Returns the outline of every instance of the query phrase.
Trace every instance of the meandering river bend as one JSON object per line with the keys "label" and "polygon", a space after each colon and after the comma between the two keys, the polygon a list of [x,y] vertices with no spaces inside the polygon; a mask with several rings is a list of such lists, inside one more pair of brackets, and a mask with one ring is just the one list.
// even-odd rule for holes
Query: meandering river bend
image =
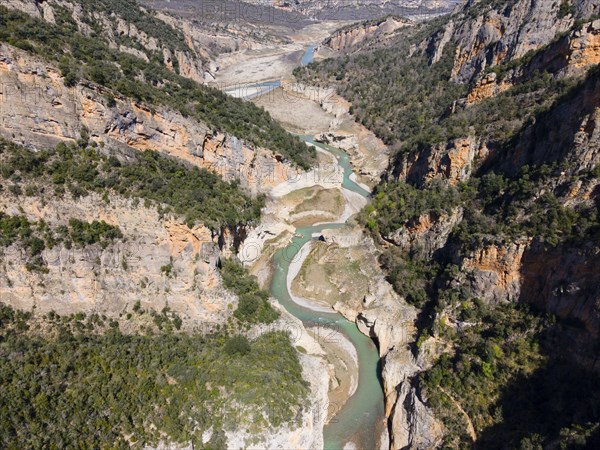
{"label": "meandering river bend", "polygon": [[[383,392],[379,377],[379,358],[377,348],[371,339],[360,332],[355,323],[346,320],[341,314],[321,312],[305,308],[295,303],[288,292],[287,281],[290,264],[298,255],[305,243],[319,235],[324,229],[333,229],[342,227],[344,223],[326,223],[320,225],[296,229],[298,236],[294,237],[289,245],[277,252],[274,257],[275,270],[270,289],[272,295],[292,314],[301,320],[307,326],[320,326],[334,329],[329,336],[335,340],[335,333],[341,333],[355,346],[358,357],[359,369],[357,390],[352,396],[336,413],[326,425],[324,432],[325,449],[332,450],[343,449],[350,441],[359,449],[373,449],[378,441],[384,418],[384,403]],[[350,179],[352,170],[348,155],[341,150],[327,145],[316,143],[310,136],[300,136],[304,141],[317,146],[333,154],[336,158],[344,174],[342,186],[367,198],[370,193]]]}
{"label": "meandering river bend", "polygon": [[[330,339],[335,339],[338,332],[355,346],[358,359],[358,384],[356,390],[348,400],[338,408],[334,405],[334,413],[326,425],[324,431],[324,446],[326,450],[355,449],[373,450],[377,447],[381,436],[385,429],[384,397],[380,376],[380,361],[378,351],[373,341],[362,333],[355,324],[334,311],[324,312],[322,308],[309,309],[294,302],[288,290],[287,281],[291,262],[298,258],[303,246],[311,239],[317,239],[323,230],[341,228],[345,224],[340,222],[332,222],[297,229],[295,235],[287,246],[276,252],[273,259],[274,273],[270,287],[271,295],[293,315],[301,320],[307,328],[319,326]],[[352,168],[348,154],[340,149],[316,142],[313,136],[298,136],[304,141],[332,154],[343,172],[342,187],[367,198],[371,193],[351,179]],[[279,79],[259,83],[233,87],[224,91],[230,95],[247,100],[263,95],[281,86]],[[302,58],[301,65],[306,65],[312,61],[316,45],[309,45]],[[290,103],[290,108],[294,107],[294,103]],[[325,410],[319,414],[328,414]]]}

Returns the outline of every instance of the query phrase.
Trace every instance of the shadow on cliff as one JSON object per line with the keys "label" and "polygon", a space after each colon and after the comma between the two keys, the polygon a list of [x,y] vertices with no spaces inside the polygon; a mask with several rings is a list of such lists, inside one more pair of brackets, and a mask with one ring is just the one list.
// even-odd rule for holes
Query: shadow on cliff
{"label": "shadow on cliff", "polygon": [[502,391],[499,399],[491,408],[502,410],[503,422],[486,429],[481,433],[475,447],[483,449],[498,448],[587,448],[600,449],[600,337],[599,333],[600,315],[600,268],[597,263],[597,246],[589,244],[577,245],[576,241],[555,248],[535,241],[523,255],[521,272],[522,286],[519,302],[529,304],[541,311],[554,314],[558,321],[539,336],[541,351],[549,357],[547,364],[531,374],[514,378]]}
{"label": "shadow on cliff", "polygon": [[[480,449],[529,448],[600,448],[600,376],[586,369],[576,366],[570,359],[554,359],[545,366],[529,375],[516,378],[504,388],[498,400],[491,409],[502,409],[503,421],[484,430],[479,436],[475,448]],[[565,346],[565,342],[558,343],[556,338],[545,339],[544,347]],[[565,446],[559,445],[558,438]]]}

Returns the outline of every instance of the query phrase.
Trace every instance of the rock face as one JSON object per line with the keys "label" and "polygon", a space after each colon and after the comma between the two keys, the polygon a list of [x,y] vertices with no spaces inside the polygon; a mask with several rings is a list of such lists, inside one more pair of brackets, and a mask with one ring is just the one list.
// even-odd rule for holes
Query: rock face
{"label": "rock face", "polygon": [[[520,0],[495,8],[486,7],[484,2],[470,0],[463,4],[462,9],[465,13],[462,20],[449,22],[441,33],[434,37],[427,45],[432,61],[436,61],[436,55],[440,55],[444,47],[451,42],[456,43],[456,52],[453,63],[452,76],[453,81],[465,83],[470,81],[488,67],[497,65],[503,62],[522,57],[528,52],[539,48],[552,42],[558,34],[566,32],[572,25],[575,19],[571,14],[562,17],[559,12],[560,2],[531,2],[527,0]],[[598,4],[591,0],[577,1],[577,13],[579,17],[590,17],[598,13]],[[590,42],[589,55],[597,54],[596,44]]]}
{"label": "rock face", "polygon": [[564,175],[574,175],[586,173],[593,169],[600,160],[600,78],[592,76],[585,83],[535,124],[524,128],[516,140],[515,145],[502,152],[493,152],[487,160],[483,162],[484,169],[493,166],[502,171],[512,174],[516,173],[524,164],[535,165],[563,161],[567,163]]}
{"label": "rock face", "polygon": [[[58,246],[43,251],[42,257],[48,269],[47,273],[30,272],[25,269],[25,255],[16,245],[2,249],[0,269],[0,300],[14,307],[43,314],[53,311],[65,315],[81,312],[96,313],[117,320],[125,313],[131,312],[137,301],[144,310],[161,311],[166,305],[183,320],[182,330],[198,332],[210,332],[227,321],[237,306],[238,299],[234,294],[223,288],[217,265],[224,252],[220,250],[219,242],[225,239],[224,248],[233,244],[230,237],[216,235],[202,225],[191,228],[175,217],[161,217],[156,209],[135,204],[132,200],[111,196],[110,203],[106,203],[95,193],[76,200],[64,198],[14,197],[4,193],[0,198],[0,210],[9,214],[23,214],[31,221],[43,219],[53,228],[67,223],[71,217],[86,221],[103,220],[120,228],[124,237],[104,248],[97,244],[83,248]],[[290,332],[294,345],[302,346],[309,353],[300,355],[304,378],[310,385],[311,392],[298,425],[260,431],[236,430],[227,432],[228,446],[239,448],[321,448],[328,405],[328,372],[321,347],[306,331],[300,321],[281,308],[281,318],[274,323],[251,331],[250,339],[266,332],[280,330]],[[119,328],[126,333],[138,331],[139,323],[122,321]],[[192,448],[164,443],[159,449]],[[166,266],[173,267],[168,275],[162,268]]]}
{"label": "rock face", "polygon": [[470,91],[466,100],[468,106],[498,94],[518,83],[530,78],[538,71],[542,69],[551,73],[558,77],[581,75],[589,68],[594,65],[600,63],[600,20],[596,20],[583,26],[581,30],[571,32],[561,38],[550,43],[544,50],[537,53],[528,64],[516,69],[511,69],[500,81],[495,72],[488,73],[480,77]]}
{"label": "rock face", "polygon": [[[119,321],[122,332],[133,333],[153,322],[139,323],[123,319],[138,303],[145,311],[161,311],[166,305],[183,320],[183,331],[210,332],[227,322],[238,303],[238,297],[224,288],[217,268],[220,258],[231,256],[247,231],[223,229],[216,233],[203,226],[188,227],[182,218],[162,215],[156,209],[122,197],[113,192],[106,198],[93,193],[78,199],[49,196],[19,196],[0,189],[0,211],[25,216],[31,221],[44,219],[51,227],[66,225],[71,217],[85,221],[102,220],[121,229],[124,237],[104,247],[99,244],[68,248],[61,244],[43,250],[41,257],[48,272],[30,272],[25,269],[27,254],[15,245],[0,250],[0,298],[3,303],[42,314],[53,311],[63,314],[82,312],[100,314]],[[216,132],[205,125],[166,108],[149,109],[90,82],[82,82],[71,88],[65,87],[58,67],[2,42],[0,49],[0,136],[37,150],[63,142],[75,142],[86,129],[92,143],[122,150],[124,158],[133,151],[155,150],[193,165],[211,170],[230,180],[236,179],[253,193],[266,191],[299,174],[281,157],[266,149],[253,147],[231,135]],[[251,329],[250,334],[276,329],[295,332],[295,343],[308,351],[299,356],[305,380],[310,384],[310,394],[299,422],[259,433],[254,430],[234,430],[227,434],[229,445],[238,448],[322,448],[323,428],[327,413],[328,368],[320,356],[324,352],[299,322],[282,311],[282,317],[266,330]],[[160,34],[114,15],[94,13],[92,21],[107,36],[111,46],[145,60],[160,56],[168,69],[199,82],[214,68],[210,62],[211,53],[203,48],[200,32],[183,20],[157,15],[156,25],[173,22],[176,35],[162,41]],[[93,31],[84,10],[85,4],[49,0],[42,2],[13,0],[2,4],[52,23],[68,13],[81,33],[91,36]],[[159,448],[194,448],[163,443]]]}
{"label": "rock face", "polygon": [[74,141],[79,138],[82,127],[87,127],[93,141],[125,146],[139,150],[156,150],[220,174],[226,179],[239,179],[243,185],[256,192],[266,190],[297,175],[297,171],[267,149],[250,147],[233,136],[215,133],[203,124],[168,109],[150,110],[126,98],[117,96],[115,107],[110,107],[104,95],[110,92],[92,83],[82,83],[71,88],[64,87],[59,71],[55,67],[6,44],[0,44],[0,82],[2,86],[2,97],[0,103],[0,134],[19,143],[39,147],[53,146],[59,141]]}
{"label": "rock face", "polygon": [[523,255],[528,246],[528,241],[514,243],[502,244],[492,244],[478,249],[470,256],[463,259],[461,267],[461,271],[474,296],[492,302],[498,303],[502,301],[518,301],[522,284],[521,271]]}
{"label": "rock face", "polygon": [[318,0],[246,0],[246,3],[263,5],[267,4],[283,10],[294,11],[311,18],[323,20],[365,20],[383,17],[387,14],[399,14],[407,16],[415,16],[424,15],[428,16],[446,13],[456,4],[457,0],[406,0],[392,1],[370,0],[330,0],[326,2]]}
{"label": "rock face", "polygon": [[575,249],[568,246],[553,248],[537,242],[525,251],[522,258],[521,272],[522,284],[520,300],[555,314],[559,317],[579,324],[570,329],[570,334],[565,339],[570,341],[569,348],[573,349],[571,355],[583,365],[597,372],[600,371],[600,361],[597,355],[596,344],[600,338],[600,296],[597,282],[600,272],[597,262],[600,250],[597,246],[588,245]]}
{"label": "rock face", "polygon": [[439,215],[431,212],[420,216],[412,220],[402,228],[397,230],[389,236],[385,236],[386,240],[392,243],[404,252],[417,252],[425,257],[431,257],[435,251],[445,246],[449,236],[456,225],[462,221],[463,216],[463,212],[462,208],[458,208],[450,214],[444,214]]}
{"label": "rock face", "polygon": [[396,175],[400,180],[422,186],[434,180],[440,180],[453,186],[462,181],[468,180],[474,168],[473,160],[477,157],[483,157],[487,155],[487,147],[474,138],[468,137],[457,139],[447,143],[434,145],[421,152],[414,152],[400,158],[396,163]]}
{"label": "rock face", "polygon": [[[0,274],[0,295],[2,301],[29,311],[34,305],[41,314],[54,310],[61,314],[70,314],[77,311],[98,312],[113,318],[126,309],[130,310],[138,300],[144,308],[160,310],[167,305],[179,314],[190,327],[206,324],[221,324],[228,315],[228,311],[238,300],[222,287],[216,266],[220,255],[218,243],[219,237],[203,226],[190,229],[176,218],[160,218],[156,210],[133,204],[131,200],[114,197],[108,205],[96,193],[77,200],[65,198],[14,197],[5,193],[0,199],[0,208],[8,214],[23,214],[31,221],[43,219],[52,227],[66,225],[70,217],[85,221],[102,220],[121,229],[125,238],[103,248],[99,246],[67,248],[61,245],[45,249],[41,255],[48,268],[48,274],[25,271],[24,254],[15,246],[5,249]],[[162,267],[172,265],[171,275],[166,275]]]}
{"label": "rock face", "polygon": [[[457,243],[449,240],[452,231],[463,219],[463,209],[439,216],[428,213],[415,217],[402,228],[383,238],[406,254],[419,255],[426,259],[440,258],[450,266],[456,265],[456,273],[451,275],[448,289],[462,290],[492,306],[509,302],[530,304],[577,325],[562,335],[572,349],[571,357],[588,368],[600,370],[597,344],[599,336],[600,312],[600,294],[597,263],[599,251],[596,240],[585,243],[572,242],[553,247],[536,236],[500,238],[490,235],[457,257]],[[560,2],[536,2],[517,0],[513,2],[466,1],[456,9],[456,15],[434,35],[419,45],[427,52],[431,65],[439,62],[444,48],[455,50],[451,74],[452,81],[472,84],[465,97],[451,107],[464,109],[532,79],[542,68],[555,80],[581,76],[598,63],[598,20],[589,20],[598,10],[597,2],[577,1],[576,14],[559,15]],[[551,184],[532,194],[537,198],[550,190],[564,206],[597,207],[599,191],[596,172],[600,159],[599,113],[600,105],[598,72],[593,72],[579,86],[517,132],[515,137],[500,147],[482,137],[473,135],[428,146],[412,153],[399,156],[388,172],[388,179],[399,180],[426,189],[436,180],[452,187],[490,171],[514,177],[524,166],[560,165]],[[392,448],[432,448],[440,446],[444,430],[433,416],[415,381],[415,375],[428,367],[434,357],[421,342],[416,357],[403,351],[405,342],[394,336],[398,344],[384,356],[383,377]],[[390,329],[375,327],[379,318],[369,319],[371,313],[367,307],[357,315],[365,324],[375,324],[370,330],[377,337],[381,332],[385,343]],[[579,30],[569,31],[577,18],[584,20]],[[347,310],[344,314],[353,315],[354,311]]]}
{"label": "rock face", "polygon": [[[336,302],[333,308],[355,323],[364,334],[372,337],[377,343],[382,361],[382,375],[385,398],[385,412],[388,422],[388,428],[393,431],[390,435],[390,448],[394,450],[406,448],[434,448],[440,443],[443,435],[443,428],[439,421],[435,418],[415,385],[415,377],[424,367],[424,361],[416,361],[409,345],[415,338],[417,310],[399,297],[377,268],[377,251],[371,238],[364,235],[359,228],[347,228],[323,231],[323,238],[326,243],[335,245],[324,252],[321,264],[335,264],[338,253],[351,260],[360,262],[360,272],[367,275],[367,294],[362,296],[358,293],[360,289],[354,288],[344,293],[343,301]],[[332,278],[335,285],[337,273]],[[360,278],[357,273],[354,278]]]}
{"label": "rock face", "polygon": [[[156,25],[147,27],[127,20],[117,10],[107,13],[94,10],[89,16],[85,7],[75,2],[51,0],[40,2],[32,0],[13,0],[4,6],[22,11],[34,17],[39,18],[51,23],[55,23],[55,17],[64,11],[68,13],[80,32],[90,37],[99,28],[101,32],[108,40],[110,46],[124,52],[132,54],[142,59],[148,60],[158,53],[162,55],[165,66],[171,70],[199,82],[203,82],[207,63],[206,54],[196,42],[184,33],[184,29],[171,30],[168,36],[161,35],[161,30],[156,29]],[[147,10],[142,10],[145,15],[155,17]],[[166,15],[157,16],[158,20],[168,19]],[[132,12],[127,18],[133,20],[136,13]],[[90,21],[97,27],[95,31],[89,26]],[[129,6],[134,9],[142,7],[135,5]],[[173,64],[176,58],[178,67]],[[175,39],[180,39],[179,46]]]}
{"label": "rock face", "polygon": [[365,41],[376,39],[381,36],[391,33],[400,28],[412,25],[411,21],[403,18],[390,16],[384,19],[373,21],[351,26],[337,31],[322,43],[336,52],[349,52],[353,50],[358,46],[362,48]]}

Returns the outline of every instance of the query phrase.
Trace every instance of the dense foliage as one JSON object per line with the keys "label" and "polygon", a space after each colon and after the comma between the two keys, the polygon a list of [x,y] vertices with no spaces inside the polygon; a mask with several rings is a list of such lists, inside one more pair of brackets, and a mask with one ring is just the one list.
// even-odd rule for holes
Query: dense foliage
{"label": "dense foliage", "polygon": [[456,188],[448,188],[442,183],[434,183],[426,189],[420,189],[407,183],[400,182],[396,183],[384,183],[378,186],[372,202],[361,213],[366,226],[370,229],[378,232],[384,236],[394,232],[409,221],[426,213],[440,214],[444,212],[449,212],[461,203],[461,194]]}
{"label": "dense foliage", "polygon": [[[457,43],[452,41],[445,46],[438,62],[432,62],[432,52],[413,48],[417,46],[424,47],[438,39],[444,24],[444,18],[402,30],[399,35],[378,48],[335,59],[329,59],[296,69],[294,73],[299,80],[308,84],[333,85],[341,95],[352,103],[351,111],[359,121],[400,154],[420,152],[438,143],[444,143],[456,138],[474,135],[495,143],[501,143],[512,137],[528,121],[551,107],[556,99],[570,91],[577,82],[573,79],[556,78],[543,69],[528,70],[515,86],[500,94],[465,108],[463,100],[469,85],[451,81]],[[497,73],[499,79],[516,68],[525,67],[553,43],[517,58],[486,69]],[[506,7],[514,0],[492,0],[477,3],[467,11],[488,10],[492,7]]]}
{"label": "dense foliage", "polygon": [[[598,377],[560,358],[570,350],[557,347],[558,336],[579,336],[573,326],[515,304],[495,305],[475,297],[471,286],[477,283],[467,267],[462,274],[458,264],[492,243],[504,248],[514,242],[534,242],[548,248],[559,246],[568,250],[596,248],[600,242],[600,206],[594,182],[599,172],[574,166],[574,156],[567,151],[576,146],[574,136],[556,137],[558,110],[575,111],[583,98],[597,93],[598,68],[592,68],[585,77],[565,78],[544,69],[546,47],[488,69],[513,86],[499,94],[467,106],[465,98],[470,86],[453,82],[452,71],[458,42],[449,40],[438,62],[432,61],[434,43],[441,39],[445,18],[399,31],[381,44],[374,41],[362,51],[295,70],[296,77],[307,84],[332,85],[351,102],[354,116],[395,150],[392,168],[374,193],[372,203],[361,212],[360,221],[382,245],[381,264],[398,294],[421,310],[417,322],[419,331],[414,351],[419,352],[424,342],[446,350],[432,367],[418,377],[422,394],[446,425],[445,448],[571,448],[596,448],[600,442],[600,416],[596,407],[600,396]],[[483,164],[475,157],[469,181],[445,180],[431,181],[426,174],[416,174],[430,163],[442,169],[450,164],[444,152],[460,137],[466,137],[492,154]],[[397,229],[430,230],[452,212],[463,219],[455,226],[448,225],[449,236],[444,246],[431,254],[424,240],[436,238],[415,234],[418,238],[404,249],[393,245]],[[468,20],[480,20],[490,8],[507,12],[515,0],[486,0],[470,4],[463,16],[454,16],[456,31]],[[563,2],[557,14],[564,16],[573,13],[570,2]],[[592,192],[586,199],[571,193],[584,186]],[[467,424],[471,420],[478,441],[473,442]],[[541,141],[554,148],[543,151]]]}
{"label": "dense foliage", "polygon": [[445,336],[452,339],[457,349],[455,353],[442,355],[432,369],[422,374],[420,380],[431,405],[447,426],[446,445],[453,448],[470,441],[465,416],[459,413],[454,402],[458,401],[470,419],[477,434],[477,448],[519,448],[523,449],[542,448],[542,444],[554,441],[562,448],[594,448],[600,443],[599,420],[597,405],[600,400],[600,378],[566,360],[549,357],[553,345],[552,334],[557,326],[552,320],[526,308],[509,305],[488,308],[483,301],[463,301],[460,307],[460,318],[466,322],[464,328],[454,336]]}
{"label": "dense foliage", "polygon": [[[465,250],[473,249],[488,237],[515,239],[532,236],[553,245],[569,240],[580,240],[589,239],[600,241],[600,213],[597,206],[582,205],[575,208],[564,205],[553,192],[554,181],[564,168],[557,164],[545,165],[537,167],[525,166],[513,177],[491,171],[481,176],[472,176],[468,182],[460,183],[456,186],[448,186],[440,182],[433,182],[423,190],[405,182],[384,183],[379,186],[371,204],[362,211],[361,218],[366,227],[384,238],[424,214],[431,214],[435,217],[449,213],[458,207],[462,207],[464,219],[453,231],[454,238],[463,245]],[[574,176],[570,182],[574,182],[594,175],[590,173]],[[534,195],[540,191],[544,194]]]}
{"label": "dense foliage", "polygon": [[74,197],[86,195],[90,191],[105,194],[115,192],[123,196],[139,198],[167,206],[160,209],[164,213],[170,212],[183,216],[190,226],[200,222],[216,231],[225,226],[233,227],[258,220],[263,203],[263,198],[253,199],[241,190],[237,182],[225,182],[217,175],[207,170],[189,166],[153,151],[134,152],[123,162],[115,156],[96,148],[88,147],[83,143],[68,145],[61,143],[54,149],[35,152],[0,139],[0,160],[2,164],[0,176],[9,181],[11,190],[25,183],[34,193],[52,184],[55,195],[64,195],[67,188]]}
{"label": "dense foliage", "polygon": [[410,45],[413,40],[404,36],[401,40],[385,48],[337,59],[329,59],[317,64],[312,64],[294,71],[295,76],[304,82],[311,84],[334,84],[341,95],[352,103],[351,112],[359,122],[371,130],[394,149],[399,149],[404,141],[423,133],[433,133],[432,128],[437,120],[451,104],[465,92],[464,86],[448,81],[452,65],[452,53],[449,49],[442,60],[430,67],[426,55],[408,57]]}
{"label": "dense foliage", "polygon": [[[116,326],[103,333],[73,330],[72,322],[80,323],[85,316],[66,318],[53,313],[41,319],[0,304],[0,446],[9,449],[38,448],[84,448],[113,449],[141,448],[162,442],[194,443],[194,448],[225,448],[224,431],[246,426],[253,432],[259,432],[271,426],[278,427],[286,423],[295,424],[308,388],[302,378],[297,353],[283,332],[269,332],[246,344],[243,351],[229,351],[232,347],[240,349],[239,336],[168,334],[142,336],[121,334]],[[210,442],[202,444],[202,433],[212,429]],[[40,326],[40,319],[46,332],[43,336],[34,333]]]}
{"label": "dense foliage", "polygon": [[[66,86],[73,86],[81,79],[91,80],[125,96],[147,104],[153,108],[159,105],[165,105],[179,111],[185,116],[191,116],[205,123],[211,128],[230,133],[253,144],[279,152],[303,168],[308,168],[315,161],[315,151],[287,132],[263,109],[259,108],[252,103],[233,98],[214,88],[205,86],[169,71],[163,64],[160,58],[147,61],[110,48],[100,34],[91,39],[79,33],[73,19],[65,14],[56,26],[22,13],[0,6],[0,40],[59,63]],[[115,102],[111,97],[108,102]]]}
{"label": "dense foliage", "polygon": [[221,275],[223,280],[224,286],[238,295],[239,299],[238,307],[233,315],[242,322],[251,323],[270,323],[277,319],[280,314],[269,304],[269,293],[260,288],[256,279],[242,264],[230,259],[223,259],[221,262]]}

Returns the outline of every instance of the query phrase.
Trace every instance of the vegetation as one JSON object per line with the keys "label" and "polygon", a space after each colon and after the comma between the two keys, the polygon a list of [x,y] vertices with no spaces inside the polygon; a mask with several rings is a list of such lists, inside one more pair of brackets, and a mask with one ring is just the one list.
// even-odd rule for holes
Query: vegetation
{"label": "vegetation", "polygon": [[[578,441],[581,448],[595,448],[593,442],[599,443],[598,423],[587,421],[600,419],[595,407],[600,399],[600,382],[598,377],[574,365],[567,360],[549,356],[551,346],[555,345],[556,324],[550,318],[525,308],[512,305],[489,307],[482,301],[471,300],[462,302],[460,315],[469,324],[452,337],[457,350],[454,354],[443,354],[431,369],[421,375],[420,382],[431,405],[447,426],[445,446],[458,447],[460,442],[470,442],[465,417],[459,413],[453,401],[458,401],[472,422],[478,437],[476,448],[540,448],[550,442],[560,443],[560,448],[569,448]],[[570,430],[575,425],[576,431]]]}
{"label": "vegetation", "polygon": [[[268,332],[241,347],[230,343],[240,339],[217,334],[206,336],[194,334],[122,335],[116,325],[101,334],[73,331],[69,324],[82,318],[66,319],[51,312],[44,320],[0,304],[0,446],[9,449],[36,448],[71,448],[126,449],[157,445],[159,441],[193,444],[195,448],[226,448],[223,432],[245,426],[256,432],[288,423],[295,424],[308,390],[307,383],[302,378],[297,353],[284,332]],[[210,442],[202,444],[202,433],[212,429]],[[35,334],[38,329],[46,329],[45,335]],[[237,351],[227,351],[233,346]]]}
{"label": "vegetation", "polygon": [[241,264],[231,259],[223,259],[221,262],[221,275],[223,280],[224,286],[239,296],[239,303],[234,315],[240,322],[253,323],[271,323],[279,317],[279,313],[274,309],[269,302],[269,293],[260,288],[255,277],[249,273],[247,269]]}
{"label": "vegetation", "polygon": [[294,75],[302,81],[311,84],[335,84],[339,93],[352,103],[351,113],[356,117],[358,121],[371,130],[394,149],[399,150],[403,141],[422,133],[429,133],[437,118],[442,115],[448,106],[465,93],[465,86],[448,81],[451,72],[453,51],[447,50],[443,59],[435,65],[429,66],[427,56],[423,55],[408,57],[410,45],[413,41],[410,36],[403,35],[401,39],[386,48],[337,59],[330,59],[295,70]]}
{"label": "vegetation", "polygon": [[[142,7],[136,0],[83,0],[77,3],[82,6],[81,20],[93,28],[96,34],[101,36],[104,31],[94,18],[94,13],[104,13],[113,27],[117,27],[116,16],[135,26],[140,31],[151,37],[155,38],[163,48],[168,48],[173,52],[179,50],[190,51],[185,41],[185,37],[181,31],[170,26],[165,22],[155,17],[152,11],[147,12]],[[156,55],[136,41],[119,33],[115,33],[115,38],[121,43],[145,52],[151,58]],[[73,22],[66,9],[59,16],[59,25],[64,26]]]}
{"label": "vegetation", "polygon": [[573,4],[568,0],[563,0],[561,4],[560,5],[558,12],[558,17],[562,19],[563,18],[569,15],[575,15],[576,11],[576,8],[574,4]]}
{"label": "vegetation", "polygon": [[24,216],[18,215],[9,215],[0,211],[0,247],[8,247],[14,244],[18,244],[25,250],[27,258],[26,268],[31,271],[35,270],[44,272],[47,270],[41,255],[42,251],[46,248],[52,248],[59,243],[63,243],[68,249],[74,243],[81,247],[98,243],[104,248],[112,241],[123,237],[119,228],[108,224],[104,221],[94,221],[90,223],[73,218],[69,220],[69,226],[62,226],[52,229],[45,221],[31,222]]}
{"label": "vegetation", "polygon": [[109,241],[122,238],[123,236],[119,228],[108,224],[104,221],[99,221],[95,220],[90,223],[75,219],[69,219],[69,237],[77,245],[82,246],[100,243],[104,248],[108,243]]}
{"label": "vegetation", "polygon": [[[316,151],[288,133],[263,109],[257,107],[252,103],[233,98],[216,89],[205,86],[169,71],[158,57],[147,62],[132,55],[111,49],[101,34],[90,39],[77,32],[77,25],[67,14],[62,18],[63,22],[55,26],[22,13],[0,6],[0,40],[58,63],[67,86],[72,86],[82,79],[90,80],[137,101],[145,103],[153,109],[158,105],[170,106],[185,116],[190,116],[205,123],[211,128],[230,133],[252,144],[279,152],[303,168],[308,168],[315,161]],[[105,6],[114,0],[104,0],[101,4]],[[125,5],[132,2],[119,0],[120,4]],[[97,2],[86,2],[89,8]],[[122,11],[129,9],[123,5]]]}
{"label": "vegetation", "polygon": [[[431,51],[418,49],[439,38],[446,22],[444,18],[404,29],[398,35],[373,50],[364,51],[336,59],[329,59],[297,69],[294,73],[299,80],[308,84],[335,86],[338,92],[352,103],[351,111],[358,121],[371,130],[396,152],[400,163],[404,154],[418,154],[436,144],[445,144],[454,139],[473,135],[493,145],[501,145],[513,137],[523,126],[554,106],[555,102],[563,96],[573,95],[572,89],[577,88],[577,78],[559,78],[539,67],[529,68],[531,62],[550,47],[554,42],[528,53],[522,57],[491,66],[486,70],[495,72],[499,81],[516,69],[524,69],[515,85],[502,93],[466,107],[462,101],[469,89],[468,83],[455,83],[452,74],[457,43],[452,41],[445,46],[438,62],[431,63]],[[491,8],[509,8],[515,0],[488,0],[477,2],[468,9],[464,19],[472,20]]]}
{"label": "vegetation", "polygon": [[[564,356],[570,351],[557,345],[560,336],[574,334],[569,325],[522,306],[489,304],[473,295],[468,274],[461,274],[458,263],[474,251],[492,243],[503,245],[529,238],[548,247],[563,246],[572,250],[600,244],[600,211],[596,191],[589,200],[568,196],[572,187],[583,186],[590,189],[599,172],[596,167],[587,174],[566,162],[571,136],[552,139],[556,119],[552,112],[575,109],[599,71],[592,68],[585,78],[558,78],[537,63],[546,47],[488,69],[496,73],[498,79],[515,84],[502,93],[467,106],[463,100],[470,86],[453,82],[452,70],[457,42],[449,41],[438,63],[431,63],[431,42],[440,38],[442,22],[435,21],[403,30],[382,45],[375,42],[362,52],[309,65],[294,72],[302,83],[332,85],[352,103],[352,114],[396,151],[393,168],[374,193],[372,202],[361,212],[360,221],[383,246],[380,262],[397,293],[420,309],[415,353],[430,335],[446,343],[449,350],[418,378],[424,396],[446,426],[446,448],[575,448],[597,448],[600,442],[600,418],[596,406],[600,395],[598,377],[579,368]],[[493,155],[483,164],[475,160],[473,174],[464,182],[432,181],[412,173],[402,180],[395,178],[416,160],[427,160],[434,151],[443,155],[454,139],[468,137],[486,145]],[[394,231],[417,224],[425,214],[433,221],[460,209],[464,219],[452,229],[446,245],[432,255],[416,242],[408,251],[392,245]],[[487,0],[475,3],[465,14],[465,20],[479,18],[490,8],[507,11],[515,0]],[[529,144],[557,146],[542,156],[529,156]],[[467,431],[467,417],[473,424],[478,439],[475,444]],[[561,4],[559,14],[573,14],[569,1]]]}
{"label": "vegetation", "polygon": [[[575,208],[566,206],[552,192],[555,178],[565,168],[555,164],[531,168],[525,165],[513,178],[492,171],[480,176],[473,176],[469,181],[453,187],[434,182],[422,190],[404,182],[384,183],[378,187],[371,204],[361,211],[360,220],[377,238],[389,240],[395,231],[416,221],[421,215],[429,214],[435,220],[444,214],[449,214],[458,207],[462,208],[464,218],[452,231],[449,244],[457,256],[467,256],[475,249],[490,241],[513,241],[523,238],[532,237],[553,246],[569,242],[576,245],[585,242],[600,242],[600,213],[597,206],[584,204]],[[425,254],[415,245],[408,254],[393,246],[388,246],[380,260],[390,282],[409,303],[422,307],[432,294],[432,281],[443,272],[444,264]],[[570,183],[575,183],[578,177],[573,177]]]}
{"label": "vegetation", "polygon": [[447,187],[442,183],[433,183],[426,189],[419,189],[407,183],[399,182],[397,183],[384,183],[378,186],[372,202],[362,212],[363,221],[370,230],[377,232],[384,236],[391,234],[409,221],[426,213],[442,214],[451,212],[461,201],[461,194],[459,190]]}
{"label": "vegetation", "polygon": [[[84,142],[68,145],[61,143],[54,149],[36,152],[0,139],[0,161],[2,165],[0,176],[17,186],[24,183],[39,185],[53,185],[55,195],[64,195],[67,188],[73,197],[85,196],[89,191],[104,194],[113,192],[123,196],[143,199],[165,205],[159,209],[163,214],[174,213],[184,217],[189,226],[201,223],[216,231],[225,226],[233,227],[257,221],[264,201],[262,197],[254,199],[242,192],[237,182],[225,182],[217,175],[207,170],[189,166],[153,151],[133,152],[124,162],[108,152],[86,146]],[[76,239],[87,239],[83,235]]]}

